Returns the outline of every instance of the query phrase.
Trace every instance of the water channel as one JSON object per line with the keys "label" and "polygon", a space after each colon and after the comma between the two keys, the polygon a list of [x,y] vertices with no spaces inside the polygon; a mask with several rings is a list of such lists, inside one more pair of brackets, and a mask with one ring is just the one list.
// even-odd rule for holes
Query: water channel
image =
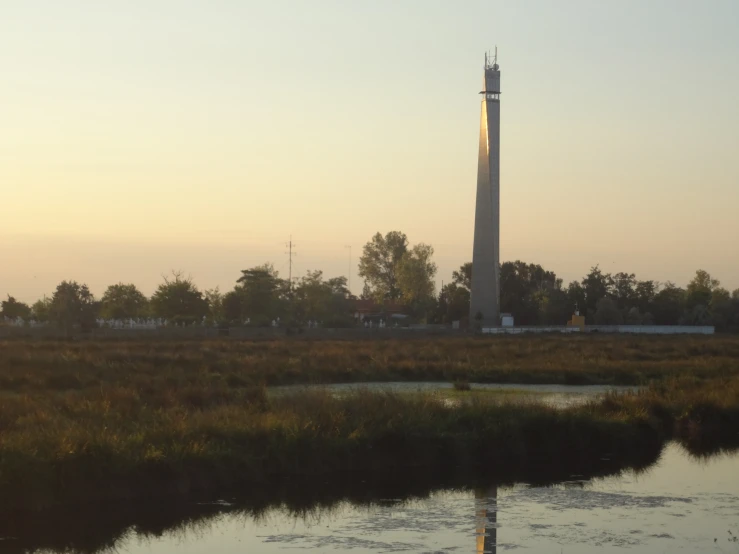
{"label": "water channel", "polygon": [[[44,527],[53,528],[53,519],[38,522],[34,536],[5,536],[0,543],[0,552],[112,552],[136,554],[209,553],[351,552],[360,553],[423,552],[505,552],[518,550],[535,553],[639,552],[739,552],[739,453],[725,453],[698,460],[675,443],[667,446],[656,463],[645,471],[624,471],[619,474],[592,479],[573,476],[571,480],[546,486],[533,486],[525,483],[468,490],[455,489],[437,490],[423,497],[400,498],[384,497],[359,502],[341,501],[298,509],[281,505],[259,510],[237,508],[236,499],[194,503],[180,507],[184,513],[154,524],[146,520],[152,513],[143,508],[121,529],[106,521],[105,509],[75,526],[79,529],[45,538]],[[101,532],[109,528],[110,536],[90,537]]]}

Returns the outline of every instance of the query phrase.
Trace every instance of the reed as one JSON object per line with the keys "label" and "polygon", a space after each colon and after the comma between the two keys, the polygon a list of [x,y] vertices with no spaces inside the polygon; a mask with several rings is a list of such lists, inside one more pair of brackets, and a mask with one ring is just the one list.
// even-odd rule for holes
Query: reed
{"label": "reed", "polygon": [[302,384],[401,380],[420,381],[574,384],[612,384],[643,385],[653,381],[688,375],[700,380],[739,375],[739,336],[568,336],[453,337],[379,340],[305,340],[295,339],[248,341],[216,339],[183,341],[177,340],[86,340],[75,341],[13,340],[0,341],[0,390],[23,392],[52,389],[61,391],[119,385],[142,389],[160,387],[160,380],[172,387],[186,383],[198,386],[222,384],[230,388],[260,385]]}
{"label": "reed", "polygon": [[[142,498],[200,494],[242,486],[251,488],[290,477],[309,480],[321,475],[357,474],[372,475],[393,471],[446,473],[483,471],[505,476],[545,474],[549,470],[581,474],[603,457],[616,463],[660,448],[664,441],[676,438],[698,453],[739,443],[739,387],[734,340],[722,339],[622,339],[569,340],[548,338],[502,340],[322,342],[292,341],[247,343],[224,341],[196,342],[0,342],[0,510]],[[544,375],[556,380],[570,372],[616,379],[603,368],[612,366],[640,375],[658,375],[648,387],[636,393],[610,394],[586,405],[562,410],[516,399],[514,395],[460,394],[453,403],[435,394],[396,394],[361,391],[337,398],[324,390],[309,390],[287,395],[268,395],[265,383],[336,381],[356,361],[363,376],[416,379],[437,372],[475,381],[474,376],[495,377],[498,364],[518,364],[522,376]],[[643,346],[646,352],[662,352],[668,361],[630,359],[632,351]],[[587,358],[611,348],[611,355]]]}

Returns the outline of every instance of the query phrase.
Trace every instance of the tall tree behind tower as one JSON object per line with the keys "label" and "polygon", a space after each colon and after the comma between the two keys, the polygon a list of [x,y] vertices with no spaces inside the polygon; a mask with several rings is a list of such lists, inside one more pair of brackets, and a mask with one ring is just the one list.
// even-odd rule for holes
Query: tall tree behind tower
{"label": "tall tree behind tower", "polygon": [[380,302],[387,300],[395,301],[401,297],[402,291],[398,281],[397,269],[400,261],[408,249],[408,239],[404,233],[396,231],[390,231],[383,237],[381,233],[375,234],[369,242],[364,245],[362,254],[360,258],[358,275],[365,279],[365,283],[368,285],[374,300]]}

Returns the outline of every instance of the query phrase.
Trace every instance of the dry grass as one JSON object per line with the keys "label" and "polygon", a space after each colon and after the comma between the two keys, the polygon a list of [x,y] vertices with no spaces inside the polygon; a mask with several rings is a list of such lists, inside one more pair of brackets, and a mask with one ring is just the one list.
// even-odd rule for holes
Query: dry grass
{"label": "dry grass", "polygon": [[534,460],[549,459],[558,452],[568,452],[568,462],[582,467],[581,461],[636,445],[660,442],[655,432],[632,426],[627,418],[607,418],[577,410],[561,411],[538,405],[515,405],[475,398],[452,407],[433,395],[400,395],[362,391],[339,398],[318,390],[268,398],[264,391],[244,389],[229,396],[204,390],[194,402],[190,392],[165,396],[166,401],[155,404],[132,389],[116,388],[97,392],[90,391],[59,394],[6,396],[0,404],[0,507],[7,508],[104,499],[202,492],[232,485],[261,482],[287,475],[332,474],[338,472],[376,472],[399,467],[467,467],[480,464],[503,470],[522,467]]}
{"label": "dry grass", "polygon": [[689,376],[653,384],[644,390],[625,394],[612,393],[588,407],[597,415],[610,418],[642,418],[653,427],[662,429],[668,436],[678,439],[692,452],[698,454],[707,454],[726,447],[732,448],[739,447],[739,377],[719,378],[709,381],[702,381]]}
{"label": "dry grass", "polygon": [[[342,342],[283,341],[279,342],[0,342],[0,509],[103,500],[201,493],[299,475],[384,472],[390,469],[429,470],[439,474],[482,468],[506,476],[542,474],[540,460],[559,460],[543,471],[584,472],[607,453],[617,467],[659,449],[664,440],[676,437],[695,449],[710,449],[739,442],[739,381],[737,363],[739,340],[719,338],[536,338]],[[452,407],[437,395],[399,395],[364,391],[337,398],[320,391],[268,396],[262,383],[328,382],[345,380],[350,367],[353,379],[418,379],[460,377],[471,381],[524,376],[520,381],[542,380],[600,382],[644,381],[648,375],[661,378],[644,393],[608,396],[601,402],[564,410],[473,395]]]}
{"label": "dry grass", "polygon": [[59,390],[97,388],[101,385],[124,385],[144,389],[154,381],[163,381],[169,386],[220,384],[230,387],[262,385],[387,381],[418,381],[429,380],[481,382],[596,384],[646,384],[652,380],[689,375],[701,379],[739,375],[739,336],[677,336],[535,336],[478,338],[448,337],[404,340],[309,341],[305,340],[245,341],[223,340],[42,341],[16,340],[0,341],[0,390],[27,391],[54,389]]}

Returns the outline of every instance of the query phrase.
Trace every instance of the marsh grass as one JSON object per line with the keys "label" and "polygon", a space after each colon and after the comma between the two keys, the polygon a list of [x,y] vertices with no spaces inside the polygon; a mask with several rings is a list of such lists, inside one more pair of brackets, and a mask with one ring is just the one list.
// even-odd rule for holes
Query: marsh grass
{"label": "marsh grass", "polygon": [[[324,390],[306,390],[284,395],[267,395],[265,383],[337,379],[361,355],[369,356],[361,375],[415,378],[429,371],[453,372],[458,363],[465,378],[476,368],[504,364],[508,351],[530,352],[515,359],[525,376],[550,356],[545,374],[557,379],[571,370],[583,375],[607,376],[602,356],[593,366],[572,361],[594,354],[592,343],[545,338],[531,341],[461,340],[455,342],[397,341],[358,343],[310,342],[241,343],[224,341],[182,343],[130,342],[77,343],[8,341],[0,344],[0,510],[142,498],[151,499],[261,486],[286,479],[312,480],[319,476],[387,474],[388,470],[411,473],[428,472],[438,475],[487,472],[502,476],[584,473],[605,456],[612,460],[615,468],[632,458],[659,450],[664,441],[675,437],[697,452],[739,443],[739,379],[736,375],[735,342],[718,339],[654,340],[676,366],[642,392],[609,395],[580,407],[558,409],[534,403],[505,402],[499,396],[457,392],[461,400],[452,406],[438,395],[358,391],[337,397]],[[635,346],[629,338],[614,361],[625,372],[636,371],[624,357]],[[662,362],[650,361],[650,370],[639,364],[638,375],[656,372]],[[675,352],[698,352],[690,364],[684,364]],[[593,341],[607,351],[615,349],[613,339]],[[424,363],[413,358],[420,348],[424,353]]]}
{"label": "marsh grass", "polygon": [[584,471],[593,460],[616,453],[626,455],[658,449],[663,441],[675,436],[693,447],[724,443],[739,431],[737,380],[715,387],[704,386],[687,391],[674,384],[630,394],[613,394],[578,408],[560,410],[533,403],[510,403],[475,395],[451,408],[435,395],[358,391],[338,398],[321,389],[269,398],[264,389],[242,389],[225,394],[220,390],[177,390],[146,396],[131,389],[118,388],[94,393],[76,391],[33,398],[27,395],[5,396],[0,405],[0,508],[47,506],[57,503],[201,493],[229,486],[255,485],[287,476],[334,475],[338,473],[381,473],[391,469],[429,468],[456,471],[482,466],[503,475],[540,465],[543,460],[557,460],[571,472]]}
{"label": "marsh grass", "polygon": [[739,446],[739,377],[719,378],[709,381],[700,380],[690,376],[655,383],[644,389],[628,393],[608,393],[602,399],[590,403],[584,408],[596,414],[607,418],[639,417],[669,436],[677,439],[694,454],[710,454],[727,447],[732,448]]}
{"label": "marsh grass", "polygon": [[223,339],[193,340],[81,340],[77,341],[13,340],[0,341],[0,390],[23,391],[50,390],[81,390],[109,385],[159,388],[161,380],[171,387],[182,383],[247,387],[262,385],[308,384],[381,381],[465,381],[473,383],[610,384],[643,385],[651,381],[688,375],[701,379],[739,375],[739,336],[569,336],[457,337],[350,341],[289,339],[265,341],[239,341]]}

